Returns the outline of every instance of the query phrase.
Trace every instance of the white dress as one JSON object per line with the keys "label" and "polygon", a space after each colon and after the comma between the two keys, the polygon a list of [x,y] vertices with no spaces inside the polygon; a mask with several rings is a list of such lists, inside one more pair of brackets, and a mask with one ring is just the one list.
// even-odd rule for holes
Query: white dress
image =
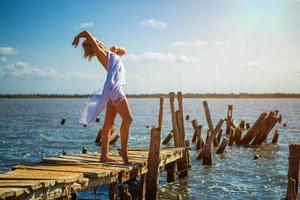
{"label": "white dress", "polygon": [[95,122],[97,117],[106,107],[109,101],[111,101],[115,103],[119,102],[125,98],[125,94],[123,88],[125,84],[125,69],[123,64],[119,56],[109,50],[108,55],[108,69],[106,78],[103,90],[99,89],[99,90],[90,96],[89,102],[81,113],[79,123],[84,125],[88,125],[93,122]]}

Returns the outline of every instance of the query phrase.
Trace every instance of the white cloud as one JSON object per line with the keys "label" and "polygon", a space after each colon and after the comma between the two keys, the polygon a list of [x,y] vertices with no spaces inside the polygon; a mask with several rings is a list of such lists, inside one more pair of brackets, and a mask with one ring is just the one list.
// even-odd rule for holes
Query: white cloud
{"label": "white cloud", "polygon": [[230,42],[226,41],[215,41],[215,44],[218,46],[230,46],[231,45]]}
{"label": "white cloud", "polygon": [[0,47],[0,54],[5,55],[14,55],[19,53],[15,48],[11,47]]}
{"label": "white cloud", "polygon": [[173,46],[191,46],[204,47],[209,45],[224,46],[224,47],[232,45],[229,43],[231,42],[225,41],[221,41],[209,42],[200,40],[196,40],[192,42],[188,41],[177,41],[173,42]]}
{"label": "white cloud", "polygon": [[7,58],[5,57],[0,57],[0,61],[5,62],[7,61]]}
{"label": "white cloud", "polygon": [[148,61],[158,61],[175,62],[186,62],[184,63],[198,62],[197,58],[183,55],[175,55],[171,53],[152,52],[144,52],[146,53],[136,54],[129,54],[128,57],[129,60],[137,62]]}
{"label": "white cloud", "polygon": [[240,66],[247,67],[261,67],[262,65],[260,62],[256,61],[251,61],[249,62],[248,62],[240,64]]}
{"label": "white cloud", "polygon": [[92,22],[84,22],[80,24],[79,28],[82,29],[89,29],[95,24]]}
{"label": "white cloud", "polygon": [[198,40],[196,40],[195,43],[196,46],[201,47],[207,46],[209,43],[204,41]]}
{"label": "white cloud", "polygon": [[39,68],[30,66],[29,63],[25,62],[17,61],[16,63],[7,65],[0,73],[0,76],[7,77],[17,77],[35,79],[56,79],[62,76],[56,70],[44,67]]}
{"label": "white cloud", "polygon": [[99,75],[94,73],[78,72],[70,72],[68,73],[67,73],[65,77],[68,78],[83,79],[99,79]]}
{"label": "white cloud", "polygon": [[176,41],[172,44],[175,46],[191,46],[194,44],[191,42],[180,41]]}
{"label": "white cloud", "polygon": [[155,29],[163,29],[167,28],[167,26],[166,22],[152,19],[147,19],[142,21],[141,20],[140,25],[143,27],[147,27]]}

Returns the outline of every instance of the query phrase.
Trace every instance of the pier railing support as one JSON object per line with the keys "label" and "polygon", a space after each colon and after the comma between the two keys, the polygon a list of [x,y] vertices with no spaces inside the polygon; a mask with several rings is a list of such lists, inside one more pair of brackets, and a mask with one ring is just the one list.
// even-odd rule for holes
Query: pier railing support
{"label": "pier railing support", "polygon": [[156,198],[158,186],[159,174],[160,156],[160,152],[161,138],[160,133],[157,128],[152,128],[151,132],[150,147],[148,159],[148,170],[146,180],[146,200],[155,200]]}

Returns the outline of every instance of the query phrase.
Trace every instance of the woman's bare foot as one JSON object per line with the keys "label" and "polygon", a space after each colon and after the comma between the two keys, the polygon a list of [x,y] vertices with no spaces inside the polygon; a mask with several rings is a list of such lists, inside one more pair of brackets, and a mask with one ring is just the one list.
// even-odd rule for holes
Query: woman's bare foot
{"label": "woman's bare foot", "polygon": [[112,162],[120,162],[114,159],[109,157],[102,157],[101,155],[100,161],[101,163]]}
{"label": "woman's bare foot", "polygon": [[129,164],[132,162],[129,162],[129,158],[128,157],[127,152],[122,152],[124,151],[119,150],[119,154],[122,158],[124,162],[124,164]]}

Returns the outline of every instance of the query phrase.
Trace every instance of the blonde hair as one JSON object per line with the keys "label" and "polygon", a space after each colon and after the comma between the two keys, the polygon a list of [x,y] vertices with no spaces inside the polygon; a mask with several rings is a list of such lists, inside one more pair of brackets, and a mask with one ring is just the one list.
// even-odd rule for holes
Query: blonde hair
{"label": "blonde hair", "polygon": [[94,52],[90,43],[86,40],[82,42],[83,52],[84,50],[83,55],[83,57],[89,61],[91,60],[94,55],[95,57],[95,52]]}

